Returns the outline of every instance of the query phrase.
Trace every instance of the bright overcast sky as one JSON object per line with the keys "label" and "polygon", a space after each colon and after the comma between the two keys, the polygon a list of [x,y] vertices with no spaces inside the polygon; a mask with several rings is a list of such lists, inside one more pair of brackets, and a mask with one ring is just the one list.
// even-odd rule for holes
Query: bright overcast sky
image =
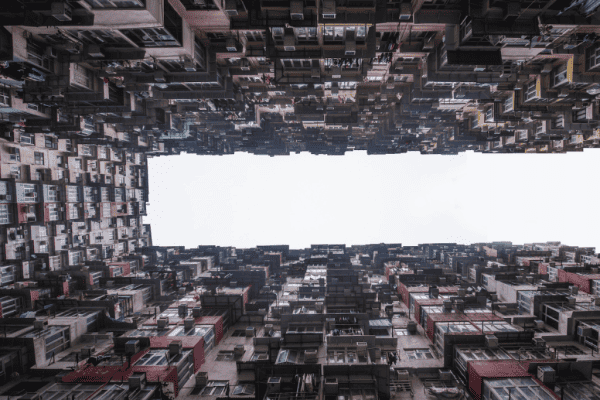
{"label": "bright overcast sky", "polygon": [[571,245],[600,247],[600,213],[597,208],[600,192],[597,176],[600,166],[600,150],[587,148],[583,153],[557,154],[493,154],[463,153],[457,156],[423,155],[415,152],[401,155],[369,156],[364,152],[351,152],[344,156],[318,156],[307,154],[271,157],[241,153],[227,156],[205,156],[189,155],[156,157],[149,160],[150,193],[148,215],[143,222],[151,224],[154,245],[184,245],[191,248],[200,245],[234,246],[239,248],[260,245],[288,244],[294,249],[321,243],[367,244],[385,242],[409,245],[436,242],[470,243],[488,241],[511,241],[516,244],[546,241],[559,241]]}

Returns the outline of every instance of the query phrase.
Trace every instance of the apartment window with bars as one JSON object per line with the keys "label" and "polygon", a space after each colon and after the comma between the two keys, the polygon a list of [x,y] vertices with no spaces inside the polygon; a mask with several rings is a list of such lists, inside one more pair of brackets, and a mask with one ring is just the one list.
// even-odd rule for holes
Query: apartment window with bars
{"label": "apartment window with bars", "polygon": [[9,150],[10,154],[9,159],[11,162],[20,162],[20,149],[16,147],[10,147]]}
{"label": "apartment window with bars", "polygon": [[271,29],[272,35],[274,40],[277,42],[283,41],[284,29],[285,28],[279,27],[274,27],[272,28]]}
{"label": "apartment window with bars", "polygon": [[83,0],[93,8],[101,9],[104,8],[132,8],[137,9],[145,7],[145,0]]}
{"label": "apartment window with bars", "polygon": [[214,0],[180,0],[183,5],[186,9],[187,10],[218,10],[219,8],[215,5]]}
{"label": "apartment window with bars", "polygon": [[12,223],[12,215],[10,212],[9,208],[9,204],[0,204],[0,224],[8,224]]}
{"label": "apartment window with bars", "polygon": [[536,135],[540,135],[545,134],[545,127],[544,123],[540,123],[542,122],[538,123],[537,123],[535,127],[535,131]]}
{"label": "apartment window with bars", "polygon": [[45,137],[45,147],[51,149],[56,149],[57,147],[56,140],[57,139],[51,136],[47,135]]}
{"label": "apartment window with bars", "polygon": [[358,42],[363,42],[366,37],[366,26],[350,26],[346,27],[340,26],[325,26],[323,29],[323,38],[324,42],[342,42],[349,36],[353,35],[353,38]]}
{"label": "apartment window with bars", "polygon": [[283,66],[287,69],[302,69],[319,68],[319,60],[303,59],[282,59]]}
{"label": "apartment window with bars", "polygon": [[260,31],[245,31],[244,34],[245,37],[248,42],[260,42],[264,40],[263,33]]}
{"label": "apartment window with bars", "polygon": [[554,74],[553,83],[554,87],[567,83],[567,64],[562,64],[557,70]]}
{"label": "apartment window with bars", "polygon": [[486,121],[488,122],[492,122],[494,121],[493,108],[491,107],[486,110]]}
{"label": "apartment window with bars", "polygon": [[79,208],[74,205],[71,205],[69,208],[69,218],[72,219],[78,219],[79,217]]}
{"label": "apartment window with bars", "polygon": [[558,114],[554,119],[554,128],[561,129],[565,127],[564,122],[564,115],[562,114]]}
{"label": "apartment window with bars", "polygon": [[596,45],[590,48],[587,53],[586,60],[587,68],[589,69],[593,69],[597,68],[600,64],[600,44],[596,44]]}
{"label": "apartment window with bars", "polygon": [[299,42],[313,42],[317,41],[317,28],[315,27],[303,27],[301,28],[296,28],[294,29],[296,38]]}
{"label": "apartment window with bars", "polygon": [[34,161],[36,165],[44,165],[44,154],[40,152],[34,152]]}
{"label": "apartment window with bars", "polygon": [[584,108],[582,109],[574,110],[573,113],[573,121],[578,122],[588,121],[587,120],[586,113],[586,109]]}
{"label": "apartment window with bars", "polygon": [[528,133],[527,130],[522,130],[518,131],[518,140],[523,141],[527,141],[528,137]]}
{"label": "apartment window with bars", "polygon": [[536,91],[537,84],[537,80],[533,80],[527,84],[525,95],[525,101],[533,100],[533,99],[537,98],[537,89]]}
{"label": "apartment window with bars", "polygon": [[424,360],[433,359],[435,358],[433,354],[430,349],[404,349],[406,355],[409,361],[410,360]]}
{"label": "apartment window with bars", "polygon": [[34,134],[21,134],[20,139],[20,143],[23,144],[30,145],[34,145],[35,143],[35,138]]}
{"label": "apartment window with bars", "polygon": [[69,260],[71,265],[77,265],[82,261],[81,252],[77,251],[73,251],[69,252]]}
{"label": "apartment window with bars", "polygon": [[58,221],[59,219],[59,211],[58,206],[50,206],[48,212],[49,210],[49,220],[52,221]]}
{"label": "apartment window with bars", "polygon": [[513,96],[509,96],[504,102],[504,110],[507,111],[512,111],[514,108]]}

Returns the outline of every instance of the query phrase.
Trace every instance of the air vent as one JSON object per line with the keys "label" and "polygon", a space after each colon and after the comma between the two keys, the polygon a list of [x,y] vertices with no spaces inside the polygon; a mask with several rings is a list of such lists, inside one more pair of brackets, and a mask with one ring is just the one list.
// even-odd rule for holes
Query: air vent
{"label": "air vent", "polygon": [[286,34],[284,38],[284,51],[294,51],[296,50],[295,43],[295,38],[293,34]]}
{"label": "air vent", "polygon": [[66,2],[55,2],[51,4],[51,13],[53,17],[62,22],[68,22],[72,20],[72,9],[70,5]]}
{"label": "air vent", "polygon": [[291,20],[303,20],[304,18],[304,12],[303,1],[301,0],[292,0],[290,3],[290,16]]}
{"label": "air vent", "polygon": [[325,19],[335,19],[336,17],[336,7],[335,0],[323,0],[322,3],[322,18]]}

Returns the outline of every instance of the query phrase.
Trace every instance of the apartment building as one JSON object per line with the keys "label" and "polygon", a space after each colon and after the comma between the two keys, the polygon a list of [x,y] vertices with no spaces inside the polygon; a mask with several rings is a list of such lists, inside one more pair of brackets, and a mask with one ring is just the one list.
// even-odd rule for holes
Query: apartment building
{"label": "apartment building", "polygon": [[546,1],[535,4],[480,2],[467,7],[460,2],[420,1],[367,1],[333,0],[274,2],[195,0],[60,0],[53,8],[31,1],[2,10],[1,52],[2,70],[1,118],[5,137],[16,136],[14,124],[24,124],[25,135],[52,131],[66,140],[75,135],[88,143],[122,142],[124,147],[143,149],[146,154],[177,154],[183,151],[201,154],[228,154],[238,151],[274,155],[306,151],[317,154],[340,154],[357,149],[379,154],[419,151],[424,154],[452,154],[467,150],[486,152],[567,152],[599,145],[598,126],[597,39],[597,7],[593,1],[560,2]]}

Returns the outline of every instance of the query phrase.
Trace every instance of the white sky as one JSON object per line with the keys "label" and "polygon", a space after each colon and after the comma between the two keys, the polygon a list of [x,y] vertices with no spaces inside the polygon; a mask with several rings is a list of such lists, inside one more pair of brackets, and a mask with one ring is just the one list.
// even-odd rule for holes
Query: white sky
{"label": "white sky", "polygon": [[571,245],[600,247],[600,213],[597,208],[600,190],[596,177],[600,167],[600,149],[586,149],[583,153],[555,154],[495,154],[463,153],[457,156],[423,155],[415,152],[397,155],[368,155],[364,152],[351,152],[343,156],[318,156],[307,154],[271,157],[241,153],[227,156],[205,156],[189,155],[156,157],[149,160],[150,205],[144,222],[151,224],[154,245],[184,245],[188,247],[211,245],[250,247],[261,245],[289,244],[294,249],[321,243],[367,244],[384,242],[408,245],[436,242],[466,243],[507,240],[517,244],[554,240]]}

